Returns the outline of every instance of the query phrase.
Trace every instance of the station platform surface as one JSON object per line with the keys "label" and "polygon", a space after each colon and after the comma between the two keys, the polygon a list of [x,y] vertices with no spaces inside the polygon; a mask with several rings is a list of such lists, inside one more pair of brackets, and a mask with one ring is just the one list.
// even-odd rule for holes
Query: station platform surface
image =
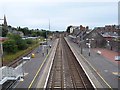
{"label": "station platform surface", "polygon": [[92,50],[96,51],[94,52],[100,51],[102,56],[103,56],[112,62],[113,62],[117,64],[119,63],[116,61],[115,60],[115,56],[118,56],[118,52],[113,51],[103,48],[96,48]]}
{"label": "station platform surface", "polygon": [[69,37],[68,37],[66,38],[65,38],[68,44],[76,57],[76,58],[80,64],[83,68],[85,72],[89,79],[92,83],[95,88],[101,88],[99,89],[103,88],[101,89],[108,88],[113,89],[113,88],[117,89],[119,85],[118,86],[119,82],[119,77],[118,79],[117,75],[112,74],[115,72],[118,72],[118,66],[114,63],[109,60],[106,59],[108,58],[101,56],[103,55],[99,55],[93,50],[91,50],[91,55],[89,56],[88,50],[89,52],[88,48],[83,48],[82,53],[81,55],[81,49],[78,44],[75,43],[71,41]]}
{"label": "station platform surface", "polygon": [[36,88],[46,88],[47,83],[50,73],[50,71],[52,67],[53,61],[55,54],[58,42],[58,39],[56,39],[53,45],[54,45],[52,49],[51,50],[48,55],[50,55],[45,59],[47,59],[43,68],[41,71],[42,72],[39,77],[39,80],[36,86]]}
{"label": "station platform surface", "polygon": [[[20,89],[25,89],[29,88],[27,89],[36,88],[36,83],[37,85],[39,75],[43,73],[39,71],[41,71],[41,67],[43,66],[45,65],[43,65],[46,60],[44,59],[48,56],[47,51],[48,48],[49,53],[50,51],[54,45],[53,45],[55,41],[48,41],[48,45],[49,45],[53,46],[51,48],[49,47],[44,48],[44,50],[42,50],[42,46],[41,45],[35,49],[32,53],[36,54],[35,55],[35,57],[33,58],[30,59],[32,60],[26,61],[25,62],[22,67],[23,69],[24,79],[22,80],[18,80],[14,87],[13,86],[13,90]],[[44,51],[44,56],[43,54]]]}

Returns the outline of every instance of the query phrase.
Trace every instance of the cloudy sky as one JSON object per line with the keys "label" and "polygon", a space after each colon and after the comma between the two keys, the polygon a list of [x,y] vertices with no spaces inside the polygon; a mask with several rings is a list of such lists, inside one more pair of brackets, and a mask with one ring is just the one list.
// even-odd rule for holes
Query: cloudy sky
{"label": "cloudy sky", "polygon": [[[15,27],[19,26],[23,27],[27,27],[31,29],[33,28],[34,29],[38,28],[39,29],[49,29],[49,20],[50,22],[50,30],[66,30],[67,26],[72,25],[76,26],[83,25],[88,26],[91,28],[93,28],[97,26],[102,26],[110,24],[117,24],[118,22],[118,0],[90,0],[92,1],[86,0],[0,0],[0,19],[3,18],[4,14],[6,15],[8,24]],[[3,21],[0,21],[0,23],[3,23]]]}

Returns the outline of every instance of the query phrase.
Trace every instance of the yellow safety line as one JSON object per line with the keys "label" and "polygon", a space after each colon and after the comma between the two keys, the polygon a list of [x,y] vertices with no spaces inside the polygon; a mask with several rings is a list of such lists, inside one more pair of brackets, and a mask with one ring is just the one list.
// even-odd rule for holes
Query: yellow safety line
{"label": "yellow safety line", "polygon": [[49,55],[51,51],[51,49],[45,58],[43,62],[39,68],[35,76],[30,84],[28,88],[29,90],[31,88],[34,82],[40,71],[44,64],[47,59],[48,55]]}
{"label": "yellow safety line", "polygon": [[86,60],[88,64],[92,67],[94,71],[96,71],[96,72],[99,76],[108,86],[111,90],[114,90],[112,88],[103,77],[99,74],[93,66],[88,62],[84,56],[80,54],[80,56]]}

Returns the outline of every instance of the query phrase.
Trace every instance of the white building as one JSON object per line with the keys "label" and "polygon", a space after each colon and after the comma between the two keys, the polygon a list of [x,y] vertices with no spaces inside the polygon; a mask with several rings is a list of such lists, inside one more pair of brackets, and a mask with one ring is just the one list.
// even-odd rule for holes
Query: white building
{"label": "white building", "polygon": [[80,29],[80,27],[78,26],[72,26],[70,29],[70,33],[72,34],[76,28],[76,30]]}

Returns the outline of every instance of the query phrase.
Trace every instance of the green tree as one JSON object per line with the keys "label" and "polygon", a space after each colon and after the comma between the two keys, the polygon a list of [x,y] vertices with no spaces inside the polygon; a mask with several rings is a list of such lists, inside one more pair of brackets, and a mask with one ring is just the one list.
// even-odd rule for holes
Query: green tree
{"label": "green tree", "polygon": [[30,45],[31,44],[33,44],[33,40],[31,39],[26,39],[26,41],[25,39],[26,43]]}
{"label": "green tree", "polygon": [[23,50],[27,48],[27,44],[25,40],[22,39],[19,35],[13,34],[9,34],[6,36],[10,39],[15,41],[15,45],[19,46],[18,47],[18,50]]}
{"label": "green tree", "polygon": [[19,50],[23,50],[27,48],[27,44],[25,40],[21,39],[18,39],[16,42],[17,45]]}
{"label": "green tree", "polygon": [[42,30],[41,32],[41,36],[45,38],[47,37],[45,36],[49,34],[46,33],[46,30]]}
{"label": "green tree", "polygon": [[16,53],[18,49],[17,50],[17,46],[15,40],[10,39],[10,40],[5,41],[3,44],[3,50],[8,53]]}
{"label": "green tree", "polygon": [[10,33],[6,36],[10,39],[14,39],[16,41],[23,38],[20,37],[20,35],[17,35],[15,34]]}

